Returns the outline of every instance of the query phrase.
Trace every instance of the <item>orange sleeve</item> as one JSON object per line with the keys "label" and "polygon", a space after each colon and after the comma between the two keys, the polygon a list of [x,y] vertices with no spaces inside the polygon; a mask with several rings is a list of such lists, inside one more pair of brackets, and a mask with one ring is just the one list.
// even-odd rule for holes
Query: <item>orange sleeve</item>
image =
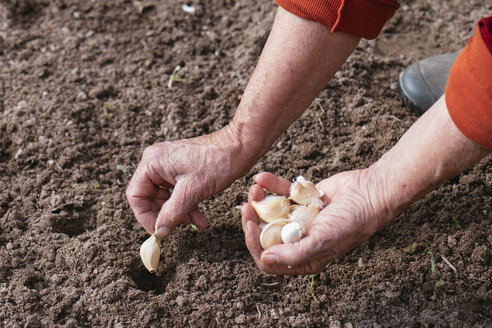
{"label": "orange sleeve", "polygon": [[480,32],[477,24],[474,37],[472,37],[466,47],[457,58],[451,69],[445,92],[445,98],[449,113],[454,122],[458,128],[466,137],[485,148],[492,149],[492,55],[484,41]]}
{"label": "orange sleeve", "polygon": [[326,26],[333,32],[340,31],[367,39],[373,39],[377,37],[385,23],[394,15],[395,10],[399,8],[399,3],[395,0],[274,0],[278,5],[290,12],[305,19],[318,22]]}

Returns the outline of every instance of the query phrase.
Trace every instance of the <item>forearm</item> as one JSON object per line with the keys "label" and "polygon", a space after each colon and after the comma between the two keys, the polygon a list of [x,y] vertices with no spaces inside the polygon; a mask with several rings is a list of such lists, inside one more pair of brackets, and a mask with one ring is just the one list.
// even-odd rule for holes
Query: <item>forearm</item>
{"label": "forearm", "polygon": [[444,98],[442,96],[403,136],[397,144],[374,164],[369,169],[380,194],[376,196],[390,212],[390,219],[414,202],[446,181],[462,172],[490,153],[490,151],[476,144],[464,136],[456,126],[449,115]]}
{"label": "forearm", "polygon": [[325,86],[355,48],[360,38],[342,33],[331,33],[328,28],[317,23],[300,18],[280,8],[276,18],[270,35],[254,72],[248,84],[234,118],[229,127],[233,134],[239,137],[245,152],[257,159],[263,155],[280,135],[302,114],[316,96]]}

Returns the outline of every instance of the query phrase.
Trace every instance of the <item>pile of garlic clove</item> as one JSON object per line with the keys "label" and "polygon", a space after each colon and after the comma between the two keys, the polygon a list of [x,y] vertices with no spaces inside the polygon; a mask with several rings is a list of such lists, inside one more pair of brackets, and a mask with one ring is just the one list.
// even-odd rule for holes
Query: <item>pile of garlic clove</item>
{"label": "pile of garlic clove", "polygon": [[[293,243],[299,241],[309,230],[314,219],[323,207],[324,203],[321,199],[323,192],[318,189],[312,182],[306,180],[300,175],[290,187],[290,198],[279,195],[270,195],[259,201],[253,201],[252,205],[261,220],[260,227],[262,230],[260,236],[260,243],[264,250],[280,243]],[[292,200],[295,204],[291,205]]]}

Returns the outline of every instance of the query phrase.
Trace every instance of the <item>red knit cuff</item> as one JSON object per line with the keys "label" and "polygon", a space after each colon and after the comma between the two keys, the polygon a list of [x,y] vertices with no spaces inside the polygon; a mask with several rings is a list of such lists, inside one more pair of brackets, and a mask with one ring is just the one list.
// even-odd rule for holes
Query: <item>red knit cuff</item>
{"label": "red knit cuff", "polygon": [[305,19],[318,22],[326,26],[333,32],[340,31],[367,39],[373,39],[377,37],[384,25],[394,14],[395,10],[399,8],[399,3],[395,0],[274,0],[278,5],[290,12]]}
{"label": "red knit cuff", "polygon": [[457,58],[451,69],[445,92],[445,97],[448,110],[451,117],[458,128],[466,137],[478,144],[486,148],[492,149],[492,80],[491,76],[492,68],[492,54],[489,50],[482,37],[477,23],[474,37],[471,38],[467,46]]}

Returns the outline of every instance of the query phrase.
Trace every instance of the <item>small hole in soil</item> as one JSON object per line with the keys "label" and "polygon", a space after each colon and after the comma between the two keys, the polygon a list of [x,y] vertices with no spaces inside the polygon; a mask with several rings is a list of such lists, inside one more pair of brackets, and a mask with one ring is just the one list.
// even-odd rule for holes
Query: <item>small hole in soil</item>
{"label": "small hole in soil", "polygon": [[[5,128],[1,128],[3,129],[0,129],[0,133],[4,135],[3,136],[1,140],[0,138],[0,163],[6,162],[10,160],[13,156],[12,155],[9,151],[9,147],[11,146],[11,141],[6,135],[6,133]],[[0,100],[0,110],[2,107],[1,98]]]}
{"label": "small hole in soil", "polygon": [[51,219],[51,223],[53,230],[57,232],[66,234],[71,237],[77,236],[89,230],[93,230],[96,226],[96,219],[94,215],[89,211],[91,210],[87,210],[80,213],[79,217],[73,217],[67,213],[61,213],[55,216]]}
{"label": "small hole in soil", "polygon": [[24,286],[28,287],[29,289],[33,289],[35,284],[40,280],[35,276],[33,276],[26,278],[26,281],[24,282]]}
{"label": "small hole in soil", "polygon": [[6,162],[10,160],[12,158],[11,154],[5,151],[1,150],[0,151],[0,163]]}
{"label": "small hole in soil", "polygon": [[45,5],[34,0],[15,0],[13,1],[7,1],[8,17],[11,21],[11,23],[16,25],[19,24],[21,25],[33,23],[41,16],[42,10]]}
{"label": "small hole in soil", "polygon": [[149,272],[144,268],[141,270],[137,270],[128,272],[127,275],[132,281],[134,281],[137,286],[137,288],[143,291],[153,291],[157,295],[161,294],[165,292],[166,283],[164,277],[159,277]]}

